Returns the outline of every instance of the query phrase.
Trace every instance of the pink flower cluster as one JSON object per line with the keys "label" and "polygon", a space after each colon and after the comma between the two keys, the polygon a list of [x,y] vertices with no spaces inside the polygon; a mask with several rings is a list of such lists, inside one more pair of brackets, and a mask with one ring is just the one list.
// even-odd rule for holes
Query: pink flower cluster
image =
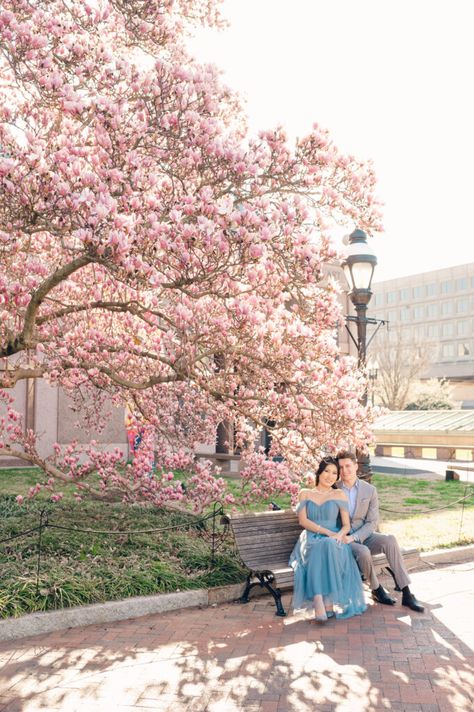
{"label": "pink flower cluster", "polygon": [[[364,444],[369,436],[367,412],[358,404],[365,382],[354,363],[340,356],[334,337],[341,320],[336,285],[322,281],[324,265],[336,257],[327,235],[332,224],[346,222],[373,232],[381,227],[372,168],[351,156],[342,155],[318,125],[292,148],[282,128],[248,137],[239,98],[221,84],[216,69],[200,65],[186,54],[183,37],[191,22],[220,23],[214,0],[108,0],[64,2],[57,0],[4,0],[0,16],[0,217],[0,356],[9,367],[0,372],[0,385],[9,390],[21,379],[42,377],[68,391],[83,422],[97,428],[107,423],[108,404],[129,406],[144,435],[132,466],[125,468],[117,453],[103,453],[97,446],[58,448],[49,460],[38,456],[37,434],[26,432],[10,408],[1,425],[0,448],[41,466],[53,480],[54,497],[58,481],[75,482],[82,497],[91,472],[99,472],[101,492],[114,487],[130,500],[145,498],[157,504],[171,499],[191,501],[197,509],[222,496],[223,483],[193,457],[197,443],[213,442],[219,422],[235,423],[235,443],[249,458],[262,427],[272,421],[273,451],[285,459],[285,466],[259,456],[249,460],[244,480],[253,494],[293,488],[297,478],[322,452],[346,443]],[[193,473],[186,489],[167,473],[182,469]]]}

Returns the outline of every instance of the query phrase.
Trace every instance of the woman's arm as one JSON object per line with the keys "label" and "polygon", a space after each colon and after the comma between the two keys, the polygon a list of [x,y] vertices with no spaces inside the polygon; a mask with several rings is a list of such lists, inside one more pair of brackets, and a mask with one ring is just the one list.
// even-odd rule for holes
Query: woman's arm
{"label": "woman's arm", "polygon": [[[332,534],[332,536],[340,543],[345,542],[347,534],[350,532],[350,519],[349,514],[347,509],[340,507],[339,510],[342,525],[338,532]],[[340,500],[347,503],[347,497],[342,493]]]}
{"label": "woman's arm", "polygon": [[340,542],[344,542],[346,537],[350,530],[350,519],[348,511],[344,509],[340,509],[340,513],[342,526],[335,536],[335,538]]}
{"label": "woman's arm", "polygon": [[349,533],[351,528],[349,512],[345,509],[340,509],[340,514],[342,526],[340,530],[339,531],[345,535]]}

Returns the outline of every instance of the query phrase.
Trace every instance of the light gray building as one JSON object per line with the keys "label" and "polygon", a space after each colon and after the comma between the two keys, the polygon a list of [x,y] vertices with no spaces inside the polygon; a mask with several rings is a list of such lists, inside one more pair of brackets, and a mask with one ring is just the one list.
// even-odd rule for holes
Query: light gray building
{"label": "light gray building", "polygon": [[432,354],[432,363],[421,378],[446,378],[454,385],[453,397],[462,408],[474,407],[474,263],[452,267],[374,283],[372,287],[374,295],[369,306],[370,316],[389,321],[389,331],[395,339],[397,331],[403,335],[404,341],[428,345]]}

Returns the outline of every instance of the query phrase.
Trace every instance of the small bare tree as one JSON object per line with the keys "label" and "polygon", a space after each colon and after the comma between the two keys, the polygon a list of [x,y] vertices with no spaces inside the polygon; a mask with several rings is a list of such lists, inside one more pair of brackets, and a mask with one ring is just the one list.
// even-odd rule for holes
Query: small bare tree
{"label": "small bare tree", "polygon": [[379,335],[377,342],[374,346],[372,357],[377,360],[378,371],[375,392],[380,404],[392,410],[403,410],[407,404],[410,395],[410,391],[420,374],[427,369],[433,359],[433,347],[428,344],[407,337],[401,328],[393,328]]}

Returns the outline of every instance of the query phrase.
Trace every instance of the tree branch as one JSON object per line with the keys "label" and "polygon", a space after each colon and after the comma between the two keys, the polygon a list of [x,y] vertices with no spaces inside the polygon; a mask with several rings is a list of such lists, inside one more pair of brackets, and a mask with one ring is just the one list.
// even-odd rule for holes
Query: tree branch
{"label": "tree branch", "polygon": [[34,346],[33,337],[36,321],[38,311],[47,294],[51,291],[59,284],[64,281],[72,274],[93,261],[92,257],[86,255],[82,255],[71,262],[57,269],[49,278],[45,280],[33,294],[26,310],[24,324],[22,332],[13,340],[8,342],[4,348],[0,349],[0,357],[7,357]]}

